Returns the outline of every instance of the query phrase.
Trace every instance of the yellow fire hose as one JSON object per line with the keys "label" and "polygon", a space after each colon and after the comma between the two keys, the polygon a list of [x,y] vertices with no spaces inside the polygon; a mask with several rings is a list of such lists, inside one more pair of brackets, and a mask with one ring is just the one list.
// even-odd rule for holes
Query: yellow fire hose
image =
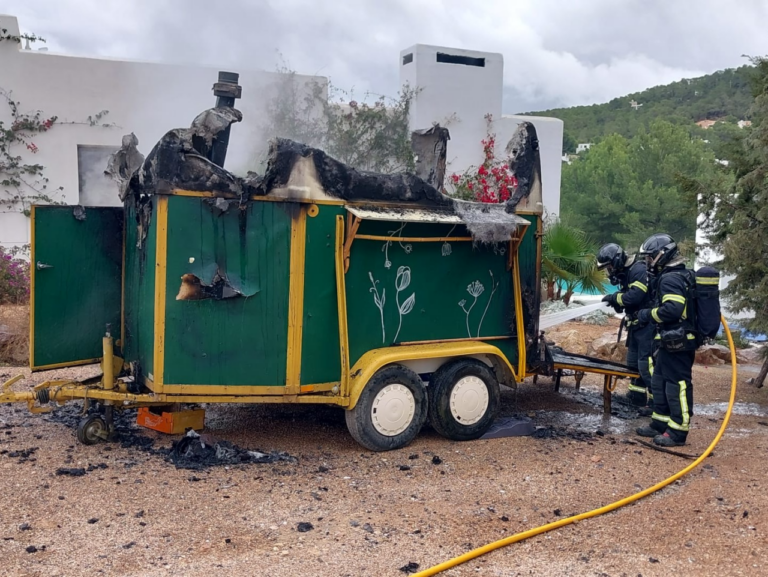
{"label": "yellow fire hose", "polygon": [[415,577],[429,577],[500,548],[559,528],[564,526],[607,513],[639,500],[658,491],[684,476],[705,460],[719,442],[729,422],[735,399],[737,380],[737,369],[735,348],[732,336],[725,318],[721,316],[721,320],[728,340],[731,356],[732,377],[729,404],[722,424],[716,436],[704,453],[689,465],[677,473],[653,486],[623,499],[597,509],[576,515],[512,535],[479,548],[415,574]]}

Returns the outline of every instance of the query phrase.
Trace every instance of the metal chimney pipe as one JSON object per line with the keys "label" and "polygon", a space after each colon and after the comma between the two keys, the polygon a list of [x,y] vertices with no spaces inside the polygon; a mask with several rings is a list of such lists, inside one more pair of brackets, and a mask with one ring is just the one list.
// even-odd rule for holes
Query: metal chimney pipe
{"label": "metal chimney pipe", "polygon": [[[241,98],[242,88],[238,83],[240,74],[231,72],[219,71],[218,76],[218,82],[213,85],[213,93],[217,98],[215,108],[234,107],[236,99]],[[219,166],[223,167],[225,162],[229,140],[231,127],[227,127],[225,131],[221,132],[213,141],[210,156],[210,160]]]}

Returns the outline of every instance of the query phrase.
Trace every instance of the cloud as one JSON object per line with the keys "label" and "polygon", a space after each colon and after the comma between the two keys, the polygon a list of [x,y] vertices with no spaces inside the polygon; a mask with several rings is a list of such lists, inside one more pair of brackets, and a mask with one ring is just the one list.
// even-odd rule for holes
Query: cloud
{"label": "cloud", "polygon": [[505,112],[512,112],[600,102],[641,89],[744,64],[741,54],[768,54],[768,36],[760,30],[768,18],[768,5],[762,0],[719,1],[715,0],[588,0],[565,2],[558,0],[489,0],[473,4],[458,0],[338,0],[332,3],[306,0],[232,0],[216,3],[205,0],[117,0],[39,1],[10,0],[8,10],[19,17],[23,28],[48,38],[50,49],[72,53],[209,65],[235,69],[275,69],[282,55],[292,68],[302,73],[329,76],[335,85],[361,94],[368,91],[393,95],[398,91],[398,51],[416,43],[501,52],[505,59]]}

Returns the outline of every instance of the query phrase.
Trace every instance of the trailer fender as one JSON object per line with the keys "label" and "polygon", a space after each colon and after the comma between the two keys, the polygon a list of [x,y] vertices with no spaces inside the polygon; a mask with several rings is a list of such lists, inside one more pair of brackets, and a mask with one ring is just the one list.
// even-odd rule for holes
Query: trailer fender
{"label": "trailer fender", "polygon": [[357,361],[350,371],[349,382],[349,404],[345,407],[350,410],[354,408],[364,388],[376,372],[386,365],[407,361],[426,359],[444,358],[448,360],[459,357],[480,355],[487,356],[494,365],[498,364],[511,374],[512,378],[517,382],[517,377],[514,369],[504,353],[496,347],[479,341],[456,341],[451,342],[398,346],[376,349],[367,352]]}

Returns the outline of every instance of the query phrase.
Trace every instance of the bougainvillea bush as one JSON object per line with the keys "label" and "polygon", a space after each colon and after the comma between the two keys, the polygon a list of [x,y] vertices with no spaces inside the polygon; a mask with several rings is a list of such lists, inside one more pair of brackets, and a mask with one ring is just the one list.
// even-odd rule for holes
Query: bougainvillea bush
{"label": "bougainvillea bush", "polygon": [[29,263],[22,259],[18,258],[2,247],[0,247],[0,304],[26,304],[29,299],[30,284],[29,273]]}
{"label": "bougainvillea bush", "polygon": [[496,136],[491,132],[492,120],[491,115],[486,115],[488,130],[486,138],[481,141],[485,158],[479,167],[471,167],[462,174],[451,174],[451,183],[454,189],[453,195],[461,199],[489,203],[499,203],[508,200],[517,186],[517,180],[508,167],[507,159],[497,159],[495,150],[496,142]]}

